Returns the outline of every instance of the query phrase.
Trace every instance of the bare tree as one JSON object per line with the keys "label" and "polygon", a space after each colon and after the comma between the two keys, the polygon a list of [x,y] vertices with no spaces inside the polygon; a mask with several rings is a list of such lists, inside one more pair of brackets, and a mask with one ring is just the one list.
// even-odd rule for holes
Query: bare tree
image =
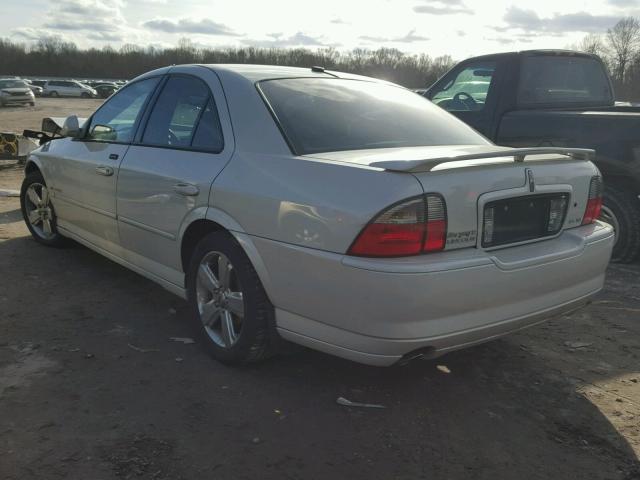
{"label": "bare tree", "polygon": [[587,35],[577,44],[576,49],[583,52],[597,55],[603,58],[606,54],[606,47],[601,35],[592,33]]}
{"label": "bare tree", "polygon": [[640,23],[636,17],[627,17],[622,19],[612,28],[607,30],[607,39],[612,52],[613,68],[614,78],[620,82],[624,81],[626,71],[629,64],[636,55],[640,46]]}

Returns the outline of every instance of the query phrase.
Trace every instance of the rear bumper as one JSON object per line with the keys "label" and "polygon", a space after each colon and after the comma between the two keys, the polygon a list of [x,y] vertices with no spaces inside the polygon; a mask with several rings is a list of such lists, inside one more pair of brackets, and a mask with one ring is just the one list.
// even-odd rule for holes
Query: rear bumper
{"label": "rear bumper", "polygon": [[277,328],[284,338],[319,350],[363,363],[375,365],[391,365],[415,350],[424,349],[432,356],[498,337],[584,305],[602,286],[613,243],[613,231],[609,225],[597,223],[568,230],[555,239],[489,252],[478,249],[468,249],[400,259],[363,259],[328,253],[255,238],[254,242],[268,272],[267,291],[276,308]]}

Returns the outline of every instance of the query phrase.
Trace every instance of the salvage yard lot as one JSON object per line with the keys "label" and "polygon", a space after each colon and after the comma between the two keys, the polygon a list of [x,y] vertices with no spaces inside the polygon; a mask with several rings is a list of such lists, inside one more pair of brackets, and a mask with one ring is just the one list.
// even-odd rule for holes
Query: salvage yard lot
{"label": "salvage yard lot", "polygon": [[[101,479],[124,478],[157,479],[427,479],[640,479],[640,265],[610,266],[606,289],[589,307],[503,339],[431,361],[418,361],[404,367],[382,369],[359,365],[311,351],[297,348],[261,365],[232,369],[212,361],[198,345],[171,341],[170,337],[192,338],[185,303],[149,281],[81,246],[51,250],[32,241],[21,219],[18,199],[0,197],[0,479]],[[42,116],[87,115],[101,102],[94,100],[40,99],[37,107],[0,109],[0,132],[37,128]],[[0,161],[0,189],[19,189],[22,173],[13,161]],[[358,409],[335,404],[341,396],[353,401],[386,405],[386,409]]]}

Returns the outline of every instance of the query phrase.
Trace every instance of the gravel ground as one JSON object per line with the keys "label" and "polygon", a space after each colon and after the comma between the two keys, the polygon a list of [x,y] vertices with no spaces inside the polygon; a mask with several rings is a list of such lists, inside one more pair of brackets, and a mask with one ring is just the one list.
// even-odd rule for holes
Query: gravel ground
{"label": "gravel ground", "polygon": [[0,132],[21,133],[25,129],[40,130],[42,117],[64,117],[75,114],[79,117],[87,117],[101,105],[104,100],[100,99],[77,99],[49,98],[37,97],[35,107],[25,106],[16,106],[0,107]]}
{"label": "gravel ground", "polygon": [[[606,289],[589,307],[503,339],[430,361],[418,361],[404,367],[382,369],[359,365],[300,348],[260,365],[236,369],[225,367],[210,359],[199,345],[173,342],[169,337],[191,337],[185,303],[151,282],[80,246],[51,250],[32,241],[20,218],[18,198],[0,198],[0,478],[4,480],[43,479],[327,479],[640,479],[640,266],[610,266]],[[22,172],[10,162],[0,162],[0,188],[19,188]],[[354,401],[384,404],[386,409],[359,409],[335,404],[340,395]],[[85,101],[49,100],[83,106]],[[8,124],[5,110],[1,110],[0,125]]]}

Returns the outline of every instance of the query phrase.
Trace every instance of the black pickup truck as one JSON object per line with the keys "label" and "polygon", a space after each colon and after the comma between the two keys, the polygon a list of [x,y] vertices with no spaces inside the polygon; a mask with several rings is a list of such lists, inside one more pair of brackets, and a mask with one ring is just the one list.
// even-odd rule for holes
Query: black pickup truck
{"label": "black pickup truck", "polygon": [[594,55],[562,50],[538,50],[512,53],[503,53],[471,58],[458,64],[422,94],[430,100],[458,117],[497,144],[515,147],[539,146],[576,147],[596,149],[596,163],[603,175],[606,184],[602,219],[613,225],[616,231],[616,242],[613,255],[614,261],[630,262],[640,257],[640,108],[615,102],[612,84],[602,60]]}

